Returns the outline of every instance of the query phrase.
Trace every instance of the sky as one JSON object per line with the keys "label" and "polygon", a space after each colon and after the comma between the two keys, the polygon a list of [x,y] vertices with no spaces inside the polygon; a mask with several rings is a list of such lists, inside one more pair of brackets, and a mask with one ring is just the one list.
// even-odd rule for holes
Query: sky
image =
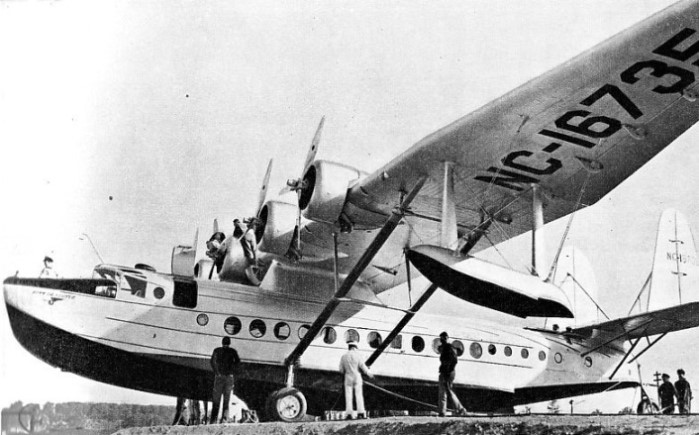
{"label": "sky", "polygon": [[[281,189],[288,178],[299,177],[307,149],[321,116],[327,116],[318,158],[341,162],[366,171],[373,171],[423,137],[672,3],[668,1],[538,1],[285,2],[107,1],[0,1],[0,201],[0,275],[38,276],[44,255],[51,255],[61,276],[88,276],[99,261],[84,233],[107,262],[130,265],[141,261],[167,271],[173,245],[191,243],[196,228],[207,234],[215,217],[228,232],[233,218],[253,215],[268,158],[275,159],[270,191]],[[693,228],[699,228],[699,204],[694,200],[699,182],[699,154],[692,149],[699,140],[699,128],[694,127],[597,204],[576,214],[567,242],[586,252],[598,277],[599,303],[613,317],[625,316],[651,268],[657,221],[664,208],[675,207],[687,215]],[[50,367],[21,348],[12,335],[3,303],[0,314],[0,407],[18,399],[35,402],[80,400],[172,404],[172,399],[105,386]],[[680,366],[699,380],[699,352],[686,344],[698,341],[699,331],[693,330],[669,335],[641,359],[643,378],[648,383],[654,370],[673,372]],[[502,249],[509,258],[522,259],[528,255],[527,240],[517,240]],[[546,234],[552,250],[559,244],[564,224],[556,223]],[[437,297],[424,309],[438,312],[450,303],[447,297]]]}

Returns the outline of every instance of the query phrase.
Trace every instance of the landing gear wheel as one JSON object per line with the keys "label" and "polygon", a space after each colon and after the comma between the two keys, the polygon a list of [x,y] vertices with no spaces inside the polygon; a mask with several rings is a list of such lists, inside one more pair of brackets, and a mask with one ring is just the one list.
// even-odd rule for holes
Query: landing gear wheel
{"label": "landing gear wheel", "polygon": [[283,388],[272,393],[267,400],[267,415],[270,420],[274,420],[288,422],[296,422],[300,421],[306,416],[307,406],[307,402],[303,394],[295,388]]}
{"label": "landing gear wheel", "polygon": [[656,414],[660,411],[658,405],[654,402],[650,401],[642,400],[638,405],[636,410],[637,414]]}

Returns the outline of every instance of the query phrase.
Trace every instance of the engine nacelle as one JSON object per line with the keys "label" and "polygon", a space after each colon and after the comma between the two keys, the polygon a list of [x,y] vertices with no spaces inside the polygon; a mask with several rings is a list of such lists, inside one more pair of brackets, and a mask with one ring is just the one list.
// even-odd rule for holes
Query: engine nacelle
{"label": "engine nacelle", "polygon": [[299,200],[299,206],[304,217],[311,220],[333,224],[337,222],[343,209],[346,199],[350,182],[357,180],[363,175],[359,170],[339,163],[323,161],[315,161],[311,167],[307,170],[304,176],[304,185]]}
{"label": "engine nacelle", "polygon": [[258,217],[260,221],[256,230],[256,237],[259,244],[257,248],[261,251],[278,255],[285,255],[292,241],[297,218],[297,206],[279,201],[268,201],[261,210]]}

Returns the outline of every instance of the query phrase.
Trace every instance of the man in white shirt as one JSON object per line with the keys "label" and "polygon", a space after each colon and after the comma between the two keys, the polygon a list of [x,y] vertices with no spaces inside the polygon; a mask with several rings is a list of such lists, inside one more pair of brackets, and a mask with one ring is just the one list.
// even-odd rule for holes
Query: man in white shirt
{"label": "man in white shirt", "polygon": [[346,419],[355,418],[355,414],[353,408],[353,396],[355,396],[357,408],[356,418],[367,418],[364,405],[362,372],[373,379],[373,376],[357,351],[357,343],[351,340],[348,344],[349,351],[343,355],[340,361],[340,372],[344,374],[344,386],[346,409]]}

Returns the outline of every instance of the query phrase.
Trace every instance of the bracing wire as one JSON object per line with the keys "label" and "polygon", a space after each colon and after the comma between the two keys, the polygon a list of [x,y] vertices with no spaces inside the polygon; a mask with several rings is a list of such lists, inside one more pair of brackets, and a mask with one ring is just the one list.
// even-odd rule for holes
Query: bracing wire
{"label": "bracing wire", "polygon": [[588,170],[587,175],[581,188],[578,197],[563,234],[560,242],[550,270],[548,275],[545,281],[550,281],[555,274],[560,256],[570,229],[572,225],[573,219],[577,211],[580,204],[586,188],[588,182],[590,178],[590,173]]}

